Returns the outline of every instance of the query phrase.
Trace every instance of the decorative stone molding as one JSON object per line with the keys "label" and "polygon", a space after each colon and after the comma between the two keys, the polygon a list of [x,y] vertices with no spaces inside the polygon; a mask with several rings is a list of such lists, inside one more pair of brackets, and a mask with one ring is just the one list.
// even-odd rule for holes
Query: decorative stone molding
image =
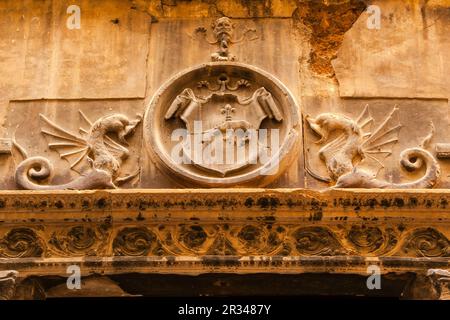
{"label": "decorative stone molding", "polygon": [[177,190],[169,194],[165,191],[109,191],[9,192],[0,194],[0,264],[2,268],[18,270],[25,276],[36,274],[62,274],[69,264],[81,264],[87,273],[102,272],[109,274],[120,272],[171,272],[193,274],[204,272],[255,272],[273,270],[278,272],[325,271],[332,265],[334,271],[365,274],[367,266],[375,256],[384,272],[422,272],[429,269],[445,269],[450,267],[448,201],[450,194],[439,192],[395,191],[372,192],[361,190],[318,192],[303,190],[230,189],[226,190]]}
{"label": "decorative stone molding", "polygon": [[15,293],[16,287],[16,278],[18,274],[18,272],[13,270],[7,270],[5,271],[0,271],[0,300],[8,300],[13,298]]}
{"label": "decorative stone molding", "polygon": [[438,295],[440,300],[450,300],[450,271],[446,270],[436,269],[432,269],[428,270],[427,275],[431,281]]}

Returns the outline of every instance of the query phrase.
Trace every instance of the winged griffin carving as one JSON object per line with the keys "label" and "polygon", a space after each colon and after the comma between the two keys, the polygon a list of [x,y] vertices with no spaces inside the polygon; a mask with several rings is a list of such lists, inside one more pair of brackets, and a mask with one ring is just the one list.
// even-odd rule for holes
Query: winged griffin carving
{"label": "winged griffin carving", "polygon": [[332,113],[323,113],[314,118],[306,115],[306,120],[310,127],[320,138],[316,143],[325,145],[319,150],[319,156],[326,166],[330,177],[323,177],[311,171],[308,164],[309,173],[317,179],[330,183],[335,182],[334,188],[410,188],[430,188],[434,186],[440,176],[440,167],[430,152],[420,147],[406,149],[400,155],[400,165],[409,172],[415,171],[425,166],[427,171],[421,178],[413,182],[396,184],[377,179],[378,172],[384,167],[383,159],[391,155],[394,144],[398,142],[398,138],[401,127],[398,117],[398,107],[394,108],[376,129],[371,130],[374,120],[370,113],[369,107],[366,106],[358,118],[354,120],[344,115]]}
{"label": "winged griffin carving", "polygon": [[[78,178],[68,183],[60,185],[43,185],[34,181],[48,179],[54,171],[53,166],[48,159],[41,157],[35,157],[27,158],[18,165],[15,176],[17,185],[25,189],[41,190],[58,189],[76,189],[115,188],[117,184],[121,183],[133,177],[138,173],[124,177],[119,177],[119,169],[123,160],[127,158],[129,154],[126,137],[132,134],[141,120],[140,115],[134,121],[121,114],[115,114],[102,117],[93,123],[85,116],[83,112],[79,111],[83,124],[79,129],[80,134],[70,132],[59,126],[41,114],[40,117],[43,123],[41,131],[47,138],[49,148],[58,152],[61,158],[68,161],[71,169],[81,174]],[[87,161],[88,170],[83,170],[86,166]],[[26,154],[22,149],[22,153],[26,158]]]}

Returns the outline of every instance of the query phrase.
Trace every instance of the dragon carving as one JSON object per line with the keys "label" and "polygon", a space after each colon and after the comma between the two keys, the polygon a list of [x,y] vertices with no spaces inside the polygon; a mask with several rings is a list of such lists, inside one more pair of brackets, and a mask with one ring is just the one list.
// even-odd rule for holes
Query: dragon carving
{"label": "dragon carving", "polygon": [[[88,169],[77,178],[69,183],[60,185],[44,185],[36,183],[32,180],[43,180],[48,178],[55,172],[49,160],[43,157],[35,157],[27,158],[19,164],[15,172],[16,183],[23,189],[41,190],[64,189],[73,189],[80,190],[85,189],[116,188],[116,184],[126,181],[137,175],[137,173],[124,177],[118,177],[121,164],[129,155],[129,150],[123,145],[128,145],[126,137],[135,131],[136,126],[141,122],[139,114],[136,120],[130,120],[125,115],[115,114],[102,117],[93,123],[79,110],[81,118],[90,128],[80,128],[80,134],[74,134],[60,127],[41,114],[40,115],[45,127],[41,131],[49,140],[49,148],[58,152],[62,158],[68,161],[71,169],[80,173],[79,167],[83,167],[87,160]],[[118,143],[112,138],[114,134],[117,138]],[[26,158],[26,153],[21,149],[22,154]]]}
{"label": "dragon carving", "polygon": [[379,126],[373,131],[367,130],[373,125],[373,119],[367,105],[356,121],[344,115],[329,113],[323,113],[314,118],[306,115],[306,120],[310,127],[321,139],[315,143],[325,144],[318,153],[321,160],[325,162],[330,178],[323,177],[313,172],[308,168],[309,173],[317,179],[330,183],[335,182],[334,188],[378,188],[411,189],[430,188],[434,186],[440,174],[440,167],[430,152],[422,148],[410,148],[403,151],[400,156],[400,163],[403,168],[410,172],[416,171],[425,166],[427,171],[421,178],[413,182],[396,184],[377,179],[378,172],[384,167],[382,159],[392,154],[392,147],[398,140],[399,131],[402,127],[398,119],[398,110],[396,106]]}

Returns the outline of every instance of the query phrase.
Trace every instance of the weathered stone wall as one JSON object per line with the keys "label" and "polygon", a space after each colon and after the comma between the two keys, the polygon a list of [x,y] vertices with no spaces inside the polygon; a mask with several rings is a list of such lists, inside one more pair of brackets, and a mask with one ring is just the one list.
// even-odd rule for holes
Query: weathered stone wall
{"label": "weathered stone wall", "polygon": [[[384,290],[371,294],[423,298],[449,298],[450,234],[448,210],[450,184],[449,54],[450,1],[446,0],[159,0],[59,0],[21,1],[5,0],[0,2],[0,253],[0,298],[39,298],[78,295],[173,294],[254,294],[252,285],[241,291],[240,276],[232,275],[227,282],[216,281],[218,273],[237,274],[268,273],[266,277],[253,276],[261,287],[273,294],[272,274],[300,274],[305,281],[299,285],[289,276],[279,276],[292,284],[277,283],[279,294],[369,294],[365,279],[369,265],[381,268]],[[172,165],[167,154],[171,128],[190,125],[194,117],[219,124],[232,113],[239,114],[238,124],[256,124],[256,128],[280,128],[286,142],[278,176],[256,179],[252,167],[224,168],[208,167],[189,169]],[[87,277],[82,291],[69,291],[59,277],[67,277],[67,268],[76,264]],[[70,29],[66,24],[73,15],[67,8],[75,3],[80,9],[80,28]],[[191,286],[172,275],[207,275],[195,279],[198,291],[183,290]],[[217,32],[218,17],[226,17],[221,28],[232,28],[233,37],[223,40]],[[329,274],[351,274],[351,281],[335,286],[336,277]],[[206,93],[214,98],[192,97],[194,90],[198,95]],[[89,190],[116,187],[135,190]],[[332,285],[319,288],[317,278]],[[4,190],[20,188],[46,190],[38,191]],[[238,101],[239,111],[226,104]],[[322,190],[335,186],[352,190]],[[193,105],[190,114],[183,98]],[[29,176],[37,181],[35,185],[27,184]],[[377,9],[380,14],[380,23],[375,26]],[[208,285],[225,287],[210,291]],[[169,283],[165,289],[154,283]]]}
{"label": "weathered stone wall", "polygon": [[[0,5],[0,87],[1,137],[12,138],[31,156],[46,156],[59,169],[49,183],[63,183],[80,176],[58,153],[47,148],[48,141],[41,131],[40,113],[66,130],[76,133],[81,124],[79,109],[92,121],[110,113],[122,113],[131,118],[137,114],[143,115],[153,95],[170,77],[184,69],[207,62],[216,48],[196,36],[194,31],[201,26],[207,29],[216,18],[226,15],[238,24],[237,32],[249,27],[256,30],[257,38],[232,45],[231,49],[239,61],[265,70],[283,82],[298,102],[301,116],[315,116],[324,112],[343,114],[356,119],[368,103],[376,127],[395,106],[399,107],[399,122],[402,126],[391,156],[384,160],[378,177],[394,184],[419,178],[425,173],[407,174],[399,167],[400,153],[406,148],[419,146],[430,133],[430,122],[435,127],[427,148],[432,154],[436,154],[436,143],[447,143],[449,82],[449,45],[450,1],[389,0],[373,1],[352,0],[344,1],[245,1],[241,0],[227,1],[145,1],[47,1],[2,1]],[[306,168],[321,176],[327,176],[327,168],[317,156],[316,134],[303,122],[301,150],[289,169],[268,186],[273,187],[292,187],[325,188],[329,186],[306,172]],[[155,188],[184,186],[162,172],[157,165],[158,159],[149,154],[149,147],[142,140],[141,125],[128,147],[134,156],[124,162],[122,175],[130,175],[140,167],[139,177],[126,183],[122,187],[144,187]],[[14,170],[24,157],[13,150],[12,155],[1,154],[0,186],[5,189],[15,189]],[[68,29],[66,24],[71,15],[66,9],[74,3],[81,8],[81,29]],[[372,30],[367,26],[374,13],[365,10],[370,5],[377,5],[381,14],[381,26]],[[439,162],[442,173],[436,187],[447,187],[450,167],[445,159]]]}

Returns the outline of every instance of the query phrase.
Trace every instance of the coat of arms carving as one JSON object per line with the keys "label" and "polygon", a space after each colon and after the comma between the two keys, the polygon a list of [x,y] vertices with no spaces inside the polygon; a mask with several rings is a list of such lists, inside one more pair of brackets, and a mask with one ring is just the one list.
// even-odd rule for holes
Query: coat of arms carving
{"label": "coat of arms carving", "polygon": [[263,71],[251,66],[234,62],[213,62],[189,70],[177,75],[166,83],[154,97],[146,113],[144,126],[147,131],[145,137],[149,144],[149,150],[154,150],[161,169],[177,174],[181,181],[187,181],[203,186],[220,186],[265,185],[281,174],[299,150],[299,135],[298,107],[288,90],[277,79]]}

